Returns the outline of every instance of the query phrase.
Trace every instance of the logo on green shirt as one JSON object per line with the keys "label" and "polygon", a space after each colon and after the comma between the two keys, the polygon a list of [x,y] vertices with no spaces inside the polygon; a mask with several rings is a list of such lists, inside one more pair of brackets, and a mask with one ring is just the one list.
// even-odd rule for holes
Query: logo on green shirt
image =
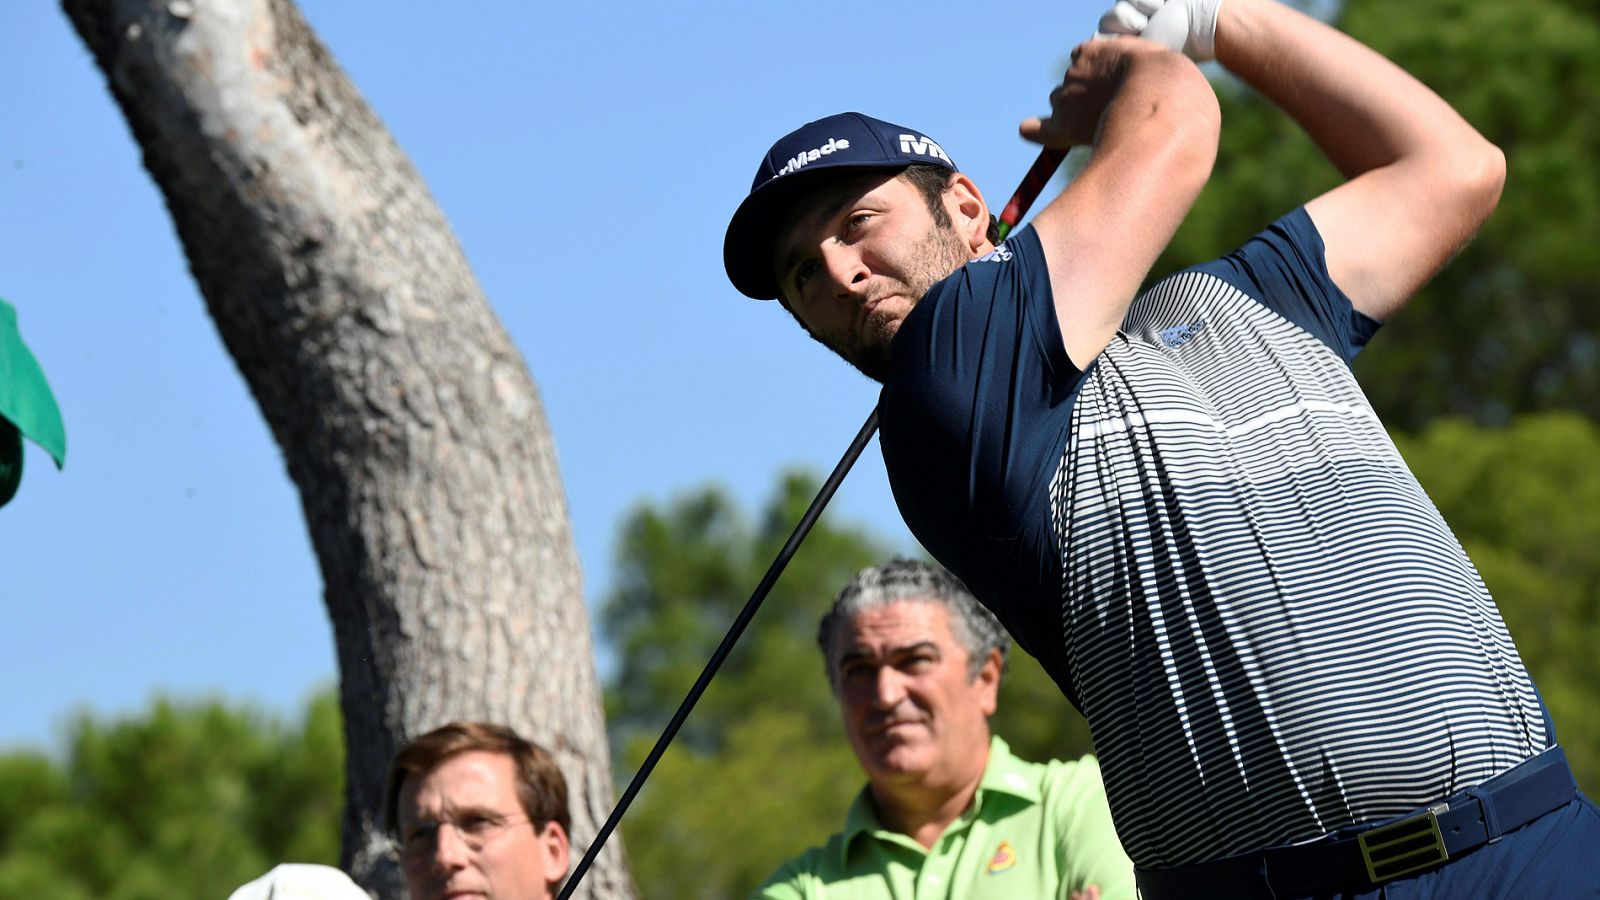
{"label": "logo on green shirt", "polygon": [[1003,840],[998,846],[994,855],[989,862],[987,868],[987,873],[992,875],[1013,868],[1017,863],[1016,853],[1010,842]]}

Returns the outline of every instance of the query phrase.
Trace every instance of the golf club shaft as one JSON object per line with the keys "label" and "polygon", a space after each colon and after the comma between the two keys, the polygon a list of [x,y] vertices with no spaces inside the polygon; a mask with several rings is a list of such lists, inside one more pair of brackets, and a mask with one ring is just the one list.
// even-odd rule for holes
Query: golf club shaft
{"label": "golf club shaft", "polygon": [[[875,406],[855,438],[826,481],[711,657],[703,671],[679,707],[563,887],[557,900],[568,900],[652,771],[741,635],[878,427],[878,411]],[[1000,217],[999,229],[1002,240],[1017,224],[1066,156],[1066,151],[1046,148],[1035,161]]]}
{"label": "golf club shaft", "polygon": [[674,737],[747,626],[763,601],[878,427],[878,414],[875,406],[853,441],[828,478],[715,651],[704,669],[620,799],[561,892],[558,900],[567,900]]}

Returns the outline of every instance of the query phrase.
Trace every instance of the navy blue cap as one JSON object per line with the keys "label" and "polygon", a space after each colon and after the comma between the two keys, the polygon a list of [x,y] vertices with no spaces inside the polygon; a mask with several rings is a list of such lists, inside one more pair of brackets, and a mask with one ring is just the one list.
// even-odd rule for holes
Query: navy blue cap
{"label": "navy blue cap", "polygon": [[810,122],[778,140],[761,160],[749,194],[734,213],[725,236],[724,253],[725,268],[732,283],[742,294],[755,299],[774,299],[780,296],[771,259],[778,221],[801,195],[817,185],[817,174],[844,169],[899,168],[914,164],[932,164],[956,171],[956,167],[940,145],[917,131],[851,111]]}

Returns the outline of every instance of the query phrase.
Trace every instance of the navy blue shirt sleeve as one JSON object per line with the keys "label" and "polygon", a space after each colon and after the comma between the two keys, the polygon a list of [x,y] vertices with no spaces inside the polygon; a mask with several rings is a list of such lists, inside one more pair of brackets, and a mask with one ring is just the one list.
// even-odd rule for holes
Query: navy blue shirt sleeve
{"label": "navy blue shirt sleeve", "polygon": [[1325,246],[1308,213],[1301,207],[1281,218],[1237,250],[1220,259],[1193,268],[1222,279],[1323,341],[1349,364],[1379,328],[1380,323],[1354,309],[1350,300],[1329,276],[1326,265]]}
{"label": "navy blue shirt sleeve", "polygon": [[974,260],[934,287],[902,324],[895,340],[890,373],[880,400],[881,445],[895,498],[909,527],[926,548],[991,607],[1027,650],[1027,628],[1010,601],[1036,597],[1039,584],[1060,583],[1049,528],[1047,485],[1061,459],[1069,429],[1071,397],[1082,376],[1064,351],[1043,251],[1032,228],[1026,226],[986,257]]}

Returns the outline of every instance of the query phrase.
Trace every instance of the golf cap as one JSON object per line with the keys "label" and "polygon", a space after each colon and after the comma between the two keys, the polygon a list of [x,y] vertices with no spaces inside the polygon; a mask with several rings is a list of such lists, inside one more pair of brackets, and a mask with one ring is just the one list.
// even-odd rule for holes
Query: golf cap
{"label": "golf cap", "polygon": [[851,111],[810,122],[775,142],[760,162],[749,194],[735,212],[727,230],[724,247],[725,270],[734,286],[749,298],[776,299],[780,294],[772,267],[772,249],[779,221],[798,198],[819,183],[818,174],[850,169],[901,168],[915,164],[932,164],[955,171],[957,167],[939,144],[917,131]]}

